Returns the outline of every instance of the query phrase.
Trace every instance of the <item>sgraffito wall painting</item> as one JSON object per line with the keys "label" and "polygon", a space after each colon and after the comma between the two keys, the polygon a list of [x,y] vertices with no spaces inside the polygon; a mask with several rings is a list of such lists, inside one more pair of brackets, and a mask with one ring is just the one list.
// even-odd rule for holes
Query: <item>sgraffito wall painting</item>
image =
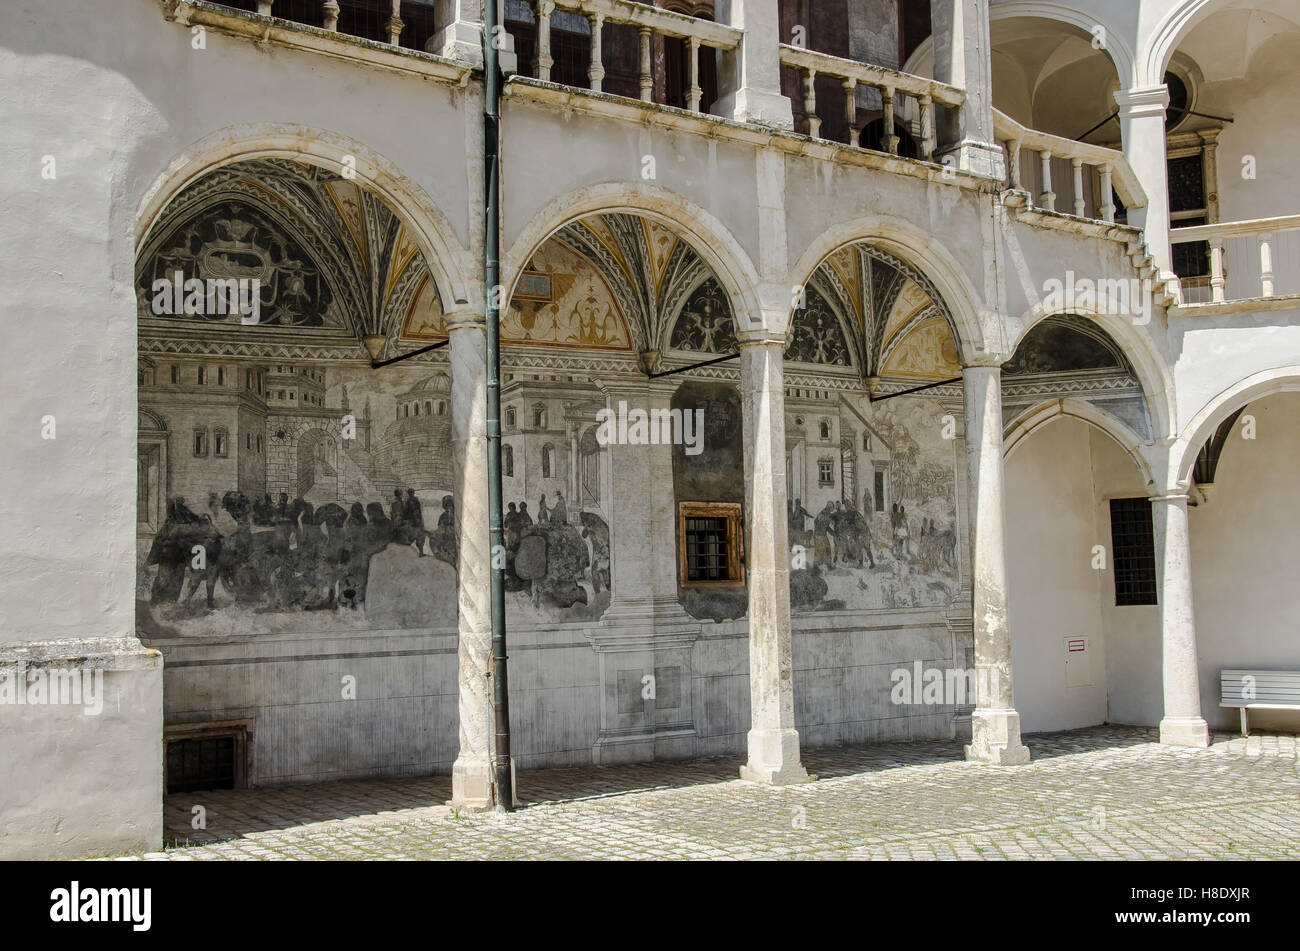
{"label": "sgraffito wall painting", "polygon": [[141,446],[141,492],[164,500],[157,525],[141,522],[137,591],[141,629],[155,636],[270,633],[357,629],[455,627],[457,546],[448,377],[445,370],[425,367],[337,368],[286,363],[254,368],[208,361],[141,358],[147,374],[140,388],[140,405],[152,428],[149,447]]}
{"label": "sgraffito wall painting", "polygon": [[[456,500],[449,369],[442,354],[376,369],[366,365],[362,339],[380,335],[386,358],[446,335],[441,302],[429,266],[399,216],[370,193],[324,169],[285,160],[256,160],[216,169],[173,199],[153,226],[136,264],[140,324],[137,625],[144,637],[232,637],[282,633],[456,629]],[[506,407],[508,606],[513,623],[544,624],[598,617],[609,603],[610,532],[602,450],[592,436],[603,397],[587,376],[507,376]],[[629,349],[631,336],[622,308],[603,278],[568,249],[552,243],[511,299],[511,344]]]}
{"label": "sgraffito wall painting", "polygon": [[945,411],[936,400],[908,396],[871,405],[864,394],[839,394],[835,402],[787,400],[787,461],[789,484],[789,530],[792,553],[791,594],[793,611],[862,610],[941,606],[951,601],[959,586],[958,536],[956,514],[954,441],[943,437]]}

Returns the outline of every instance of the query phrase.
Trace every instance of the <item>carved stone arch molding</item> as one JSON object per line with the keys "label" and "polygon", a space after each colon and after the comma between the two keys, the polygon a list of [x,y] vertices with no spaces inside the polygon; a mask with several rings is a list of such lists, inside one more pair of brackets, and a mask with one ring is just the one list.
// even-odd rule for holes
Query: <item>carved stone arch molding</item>
{"label": "carved stone arch molding", "polygon": [[1073,315],[1054,315],[1039,322],[1018,343],[1015,352],[1002,368],[1002,384],[1005,421],[1046,400],[1067,400],[1094,407],[1097,412],[1120,422],[1144,441],[1152,439],[1153,427],[1143,386],[1125,351],[1104,329],[1088,319]]}
{"label": "carved stone arch molding", "polygon": [[951,311],[934,283],[918,268],[898,256],[867,241],[853,241],[834,250],[816,266],[804,287],[803,299],[793,314],[787,359],[796,362],[853,368],[863,377],[893,376],[902,379],[943,380],[960,374],[956,327]]}
{"label": "carved stone arch molding", "polygon": [[[338,346],[342,357],[355,350],[355,342],[374,335],[394,341],[414,324],[422,329],[441,324],[442,308],[427,262],[406,222],[380,199],[346,177],[305,162],[263,158],[234,163],[212,170],[179,193],[160,212],[137,255],[136,279],[142,337],[188,338],[193,346],[226,337],[246,340],[291,334]],[[176,306],[184,300],[188,309],[192,281],[211,287],[214,282],[247,282],[256,290],[241,286],[239,307],[207,295],[202,313],[193,314]],[[186,289],[165,292],[183,281]]]}
{"label": "carved stone arch molding", "polygon": [[354,182],[400,214],[409,229],[412,242],[424,257],[436,295],[449,309],[475,305],[481,298],[481,262],[457,239],[457,228],[415,180],[386,156],[354,138],[324,129],[292,123],[245,123],[224,127],[191,144],[161,169],[142,196],[136,210],[137,257],[164,207],[187,187],[215,169],[238,162],[256,159],[281,159],[341,171],[346,165],[355,173]]}

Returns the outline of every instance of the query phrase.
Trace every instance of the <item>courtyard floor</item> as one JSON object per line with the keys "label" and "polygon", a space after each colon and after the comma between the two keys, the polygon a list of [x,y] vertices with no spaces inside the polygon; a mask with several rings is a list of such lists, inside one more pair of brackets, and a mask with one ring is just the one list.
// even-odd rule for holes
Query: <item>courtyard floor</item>
{"label": "courtyard floor", "polygon": [[[456,815],[444,804],[450,793],[449,776],[167,796],[165,814],[167,849],[134,857],[149,860],[297,859],[1271,859],[1300,858],[1300,760],[1294,735],[1216,736],[1206,751],[1161,747],[1153,729],[1102,727],[1025,737],[1034,759],[1024,767],[1000,768],[964,762],[960,742],[915,742],[804,751],[804,765],[818,780],[802,786],[769,788],[739,781],[737,758],[598,768],[529,771],[519,774],[521,808],[512,814]],[[195,804],[206,809],[206,830],[190,827]]]}

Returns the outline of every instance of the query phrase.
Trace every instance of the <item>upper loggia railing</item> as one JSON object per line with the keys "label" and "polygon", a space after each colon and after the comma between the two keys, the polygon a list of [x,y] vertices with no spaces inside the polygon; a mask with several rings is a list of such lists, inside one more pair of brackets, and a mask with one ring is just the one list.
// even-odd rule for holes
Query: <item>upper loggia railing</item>
{"label": "upper loggia railing", "polygon": [[[995,136],[1006,151],[1007,187],[1029,191],[1036,208],[1057,213],[1058,196],[1054,182],[1058,172],[1065,171],[1069,176],[1071,202],[1067,212],[1076,216],[1110,223],[1115,221],[1117,209],[1113,197],[1117,195],[1125,208],[1145,207],[1145,192],[1123,153],[1106,147],[1089,144],[1027,128],[999,111],[994,109]],[[1026,169],[1025,152],[1036,153],[1037,161],[1032,168]]]}
{"label": "upper loggia railing", "polygon": [[935,108],[962,109],[965,99],[964,90],[940,82],[857,61],[786,44],[780,44],[780,63],[801,73],[807,135],[815,139],[822,138],[821,130],[827,119],[818,112],[815,80],[820,76],[838,79],[845,92],[844,117],[846,144],[858,144],[864,125],[859,119],[858,87],[875,90],[880,100],[880,150],[893,155],[900,155],[899,120],[908,116],[914,117],[911,126],[918,143],[917,158],[933,162],[936,145]]}
{"label": "upper loggia railing", "polygon": [[535,51],[528,65],[534,78],[545,81],[561,81],[552,72],[555,62],[552,46],[552,22],[557,11],[581,17],[587,22],[590,55],[585,88],[595,92],[610,92],[604,87],[607,74],[604,45],[606,26],[633,28],[638,36],[637,77],[638,99],[647,103],[656,101],[656,82],[653,41],[657,36],[683,44],[682,61],[685,70],[683,104],[688,111],[699,113],[710,104],[702,103],[701,50],[734,51],[745,35],[741,29],[627,0],[532,0],[531,5],[536,27]]}
{"label": "upper loggia railing", "polygon": [[1182,283],[1182,304],[1215,303],[1300,295],[1300,215],[1286,216],[1174,228],[1171,233],[1171,245],[1206,242],[1209,261],[1209,282],[1184,279]]}

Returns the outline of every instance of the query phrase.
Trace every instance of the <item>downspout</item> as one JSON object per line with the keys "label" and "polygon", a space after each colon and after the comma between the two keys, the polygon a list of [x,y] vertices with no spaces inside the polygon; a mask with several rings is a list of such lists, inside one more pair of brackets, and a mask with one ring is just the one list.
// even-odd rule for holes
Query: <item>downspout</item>
{"label": "downspout", "polygon": [[485,96],[484,121],[485,219],[486,367],[488,484],[491,567],[492,674],[495,741],[494,797],[497,811],[512,811],[514,803],[510,740],[506,641],[500,411],[500,338],[499,311],[501,300],[499,250],[500,232],[499,203],[500,92],[501,80],[497,45],[498,7],[496,0],[487,0],[484,5],[484,80]]}

